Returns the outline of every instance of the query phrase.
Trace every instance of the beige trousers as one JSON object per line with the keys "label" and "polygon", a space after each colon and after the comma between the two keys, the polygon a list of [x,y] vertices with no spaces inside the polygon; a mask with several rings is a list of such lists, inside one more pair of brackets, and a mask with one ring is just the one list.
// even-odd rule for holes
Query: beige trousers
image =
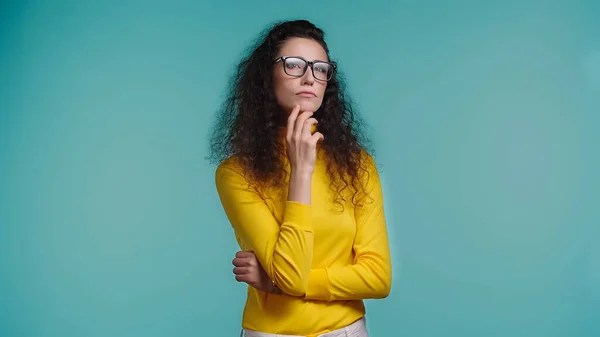
{"label": "beige trousers", "polygon": [[[363,316],[362,318],[347,326],[340,329],[319,335],[319,337],[369,337],[366,327],[366,320]],[[260,332],[246,329],[242,329],[240,337],[305,337],[303,336],[289,335],[273,334]]]}

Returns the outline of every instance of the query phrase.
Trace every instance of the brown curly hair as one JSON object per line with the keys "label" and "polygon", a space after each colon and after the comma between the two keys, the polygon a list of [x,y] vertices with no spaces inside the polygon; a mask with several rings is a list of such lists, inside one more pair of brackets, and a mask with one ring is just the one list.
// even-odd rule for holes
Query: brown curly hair
{"label": "brown curly hair", "polygon": [[[260,186],[281,184],[286,174],[282,154],[284,150],[278,129],[285,125],[287,116],[278,105],[274,92],[272,62],[282,45],[289,39],[295,37],[312,39],[322,45],[329,58],[329,50],[324,39],[324,32],[309,21],[298,20],[277,23],[260,35],[257,42],[239,64],[233,76],[227,97],[217,114],[217,124],[214,128],[210,144],[210,161],[217,164],[232,156],[236,156],[240,161],[253,182]],[[335,202],[346,201],[347,187],[352,193],[352,202],[356,205],[365,191],[361,172],[368,173],[365,153],[372,152],[366,148],[368,142],[363,132],[364,123],[355,112],[349,98],[344,92],[344,84],[340,74],[337,70],[335,76],[328,82],[321,107],[313,115],[319,122],[319,131],[325,135],[325,140],[321,144],[321,149],[325,152],[327,163],[327,172],[330,177],[332,187],[336,193]]]}

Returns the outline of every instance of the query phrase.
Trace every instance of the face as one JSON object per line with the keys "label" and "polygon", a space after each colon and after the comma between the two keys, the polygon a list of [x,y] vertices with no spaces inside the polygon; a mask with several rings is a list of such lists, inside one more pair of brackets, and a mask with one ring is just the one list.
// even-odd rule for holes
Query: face
{"label": "face", "polygon": [[[326,81],[315,79],[310,65],[302,77],[294,77],[287,74],[284,70],[285,64],[281,61],[274,64],[274,74],[273,78],[274,82],[275,94],[279,105],[285,112],[290,113],[296,104],[300,105],[300,112],[309,111],[315,112],[321,106],[327,84]],[[277,58],[283,56],[298,56],[303,58],[308,61],[329,61],[326,53],[319,43],[311,39],[303,38],[291,38],[285,42],[278,53]],[[315,69],[316,74],[319,69]]]}

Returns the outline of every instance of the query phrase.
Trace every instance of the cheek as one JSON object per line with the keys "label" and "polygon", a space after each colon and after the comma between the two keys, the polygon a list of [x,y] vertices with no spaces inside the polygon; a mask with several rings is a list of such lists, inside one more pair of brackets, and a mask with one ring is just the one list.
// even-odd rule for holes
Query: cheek
{"label": "cheek", "polygon": [[275,85],[275,94],[276,96],[278,101],[283,102],[289,101],[292,95],[290,93],[293,91],[284,83],[286,82],[276,82]]}
{"label": "cheek", "polygon": [[319,92],[318,94],[322,101],[323,99],[325,94],[326,88],[326,84],[320,87],[319,88]]}
{"label": "cheek", "polygon": [[274,87],[274,91],[276,95],[278,100],[282,99],[284,94],[287,90],[285,87],[285,82],[280,78],[277,77],[279,76],[275,76],[274,79],[273,83]]}

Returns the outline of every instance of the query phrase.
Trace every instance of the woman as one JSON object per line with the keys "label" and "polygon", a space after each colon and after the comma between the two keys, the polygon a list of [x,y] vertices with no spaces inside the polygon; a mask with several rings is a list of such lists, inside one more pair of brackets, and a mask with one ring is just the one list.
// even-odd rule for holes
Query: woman
{"label": "woman", "polygon": [[282,336],[366,336],[364,299],[383,298],[389,294],[391,283],[391,265],[380,181],[375,163],[359,138],[359,126],[336,73],[336,63],[330,61],[328,48],[321,30],[308,21],[281,22],[273,27],[239,66],[212,142],[212,156],[219,164],[216,173],[216,185],[224,210],[230,221],[242,251],[237,253],[233,262],[237,281],[249,283],[241,333],[251,337]]}

